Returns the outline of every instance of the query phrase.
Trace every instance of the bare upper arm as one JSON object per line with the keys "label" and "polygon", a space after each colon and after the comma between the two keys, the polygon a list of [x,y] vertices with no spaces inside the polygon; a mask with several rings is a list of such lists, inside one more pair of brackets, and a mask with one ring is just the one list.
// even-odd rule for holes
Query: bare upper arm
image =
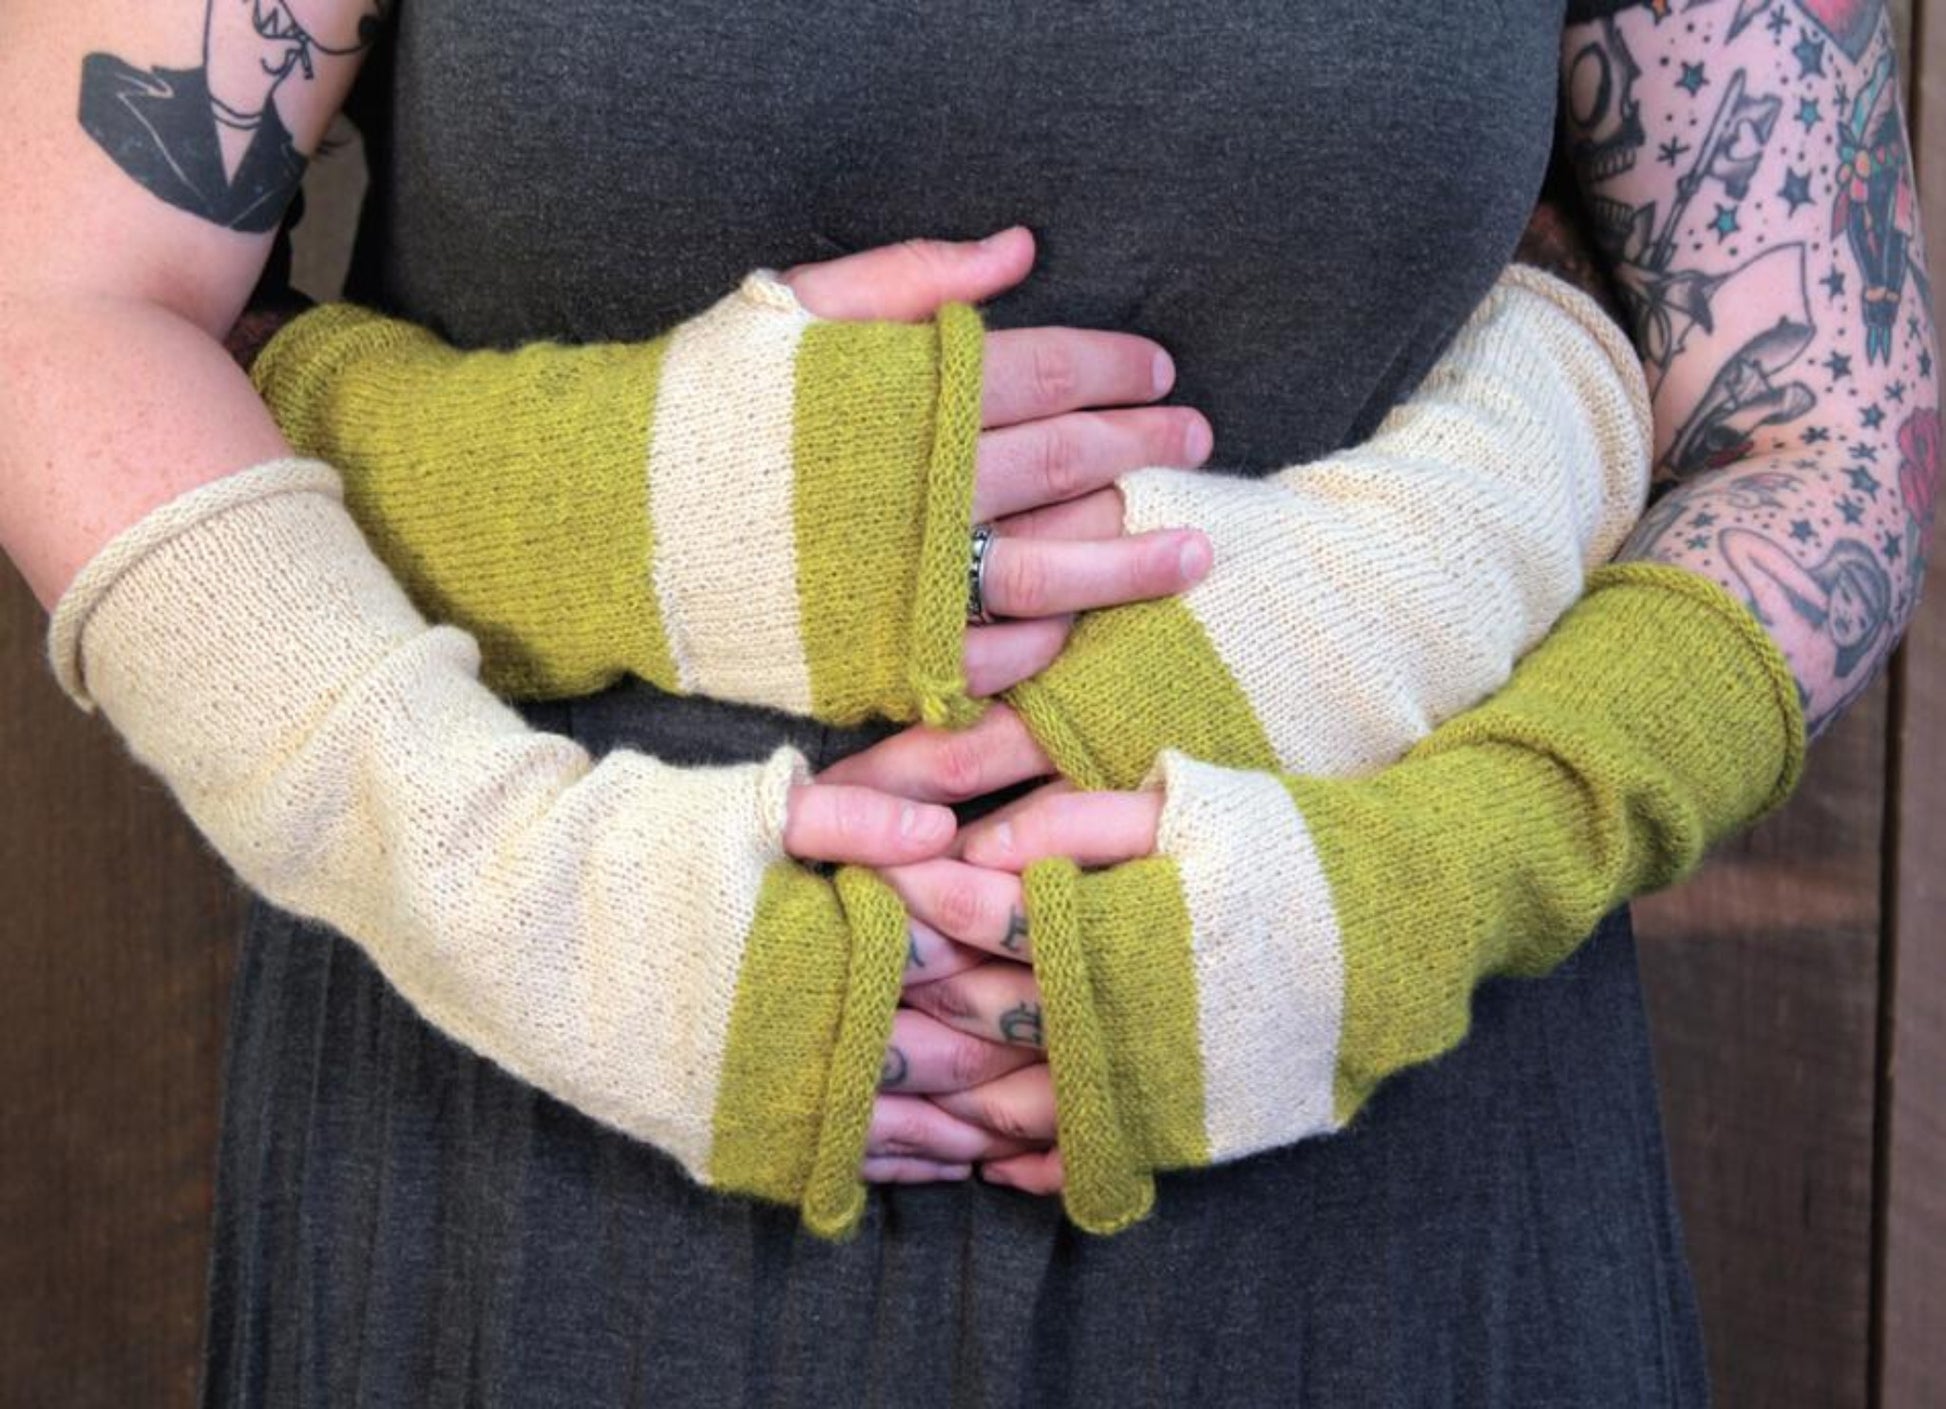
{"label": "bare upper arm", "polygon": [[0,9],[0,247],[9,257],[0,272],[0,295],[30,298],[53,294],[139,298],[166,307],[219,336],[247,297],[304,167],[377,34],[390,0],[161,0],[136,6],[124,0],[8,0]]}

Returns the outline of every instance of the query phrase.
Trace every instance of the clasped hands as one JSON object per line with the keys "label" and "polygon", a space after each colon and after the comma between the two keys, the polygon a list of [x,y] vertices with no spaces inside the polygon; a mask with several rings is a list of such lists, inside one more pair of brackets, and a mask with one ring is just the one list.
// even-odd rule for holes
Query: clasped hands
{"label": "clasped hands", "polygon": [[[976,726],[959,733],[917,726],[834,766],[793,793],[784,845],[796,858],[875,866],[907,905],[911,937],[902,998],[885,1060],[862,1172],[873,1183],[966,1179],[977,1164],[987,1180],[1046,1195],[1062,1188],[1055,1106],[1019,874],[1034,860],[1063,855],[1085,865],[1110,865],[1153,853],[1161,800],[1158,793],[1078,793],[1057,780],[960,830],[949,807],[1055,773],[1017,714],[996,703]],[[973,517],[998,529],[986,580],[987,606],[1006,622],[968,629],[964,664],[971,693],[990,696],[1038,673],[1058,656],[1074,612],[1179,593],[1205,576],[1212,562],[1208,539],[1190,530],[1123,536],[1123,505],[1114,480],[1142,466],[1199,468],[1211,453],[1211,428],[1194,409],[1145,405],[1169,393],[1174,367],[1159,345],[1126,333],[1033,328],[988,334]],[[1017,228],[977,243],[912,242],[789,271],[784,277],[812,313],[830,319],[922,319],[949,301],[981,302],[1021,281],[1034,261],[1032,236]]]}

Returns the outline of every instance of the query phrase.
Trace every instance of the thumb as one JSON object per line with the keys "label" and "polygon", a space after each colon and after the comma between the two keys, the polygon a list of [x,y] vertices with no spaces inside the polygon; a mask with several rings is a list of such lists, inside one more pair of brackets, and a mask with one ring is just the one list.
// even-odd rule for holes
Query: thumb
{"label": "thumb", "polygon": [[812,315],[831,320],[921,321],[933,316],[943,304],[955,301],[973,303],[988,299],[1020,282],[1030,270],[1036,253],[1033,236],[1025,227],[1015,226],[978,241],[910,240],[788,270],[780,276]]}

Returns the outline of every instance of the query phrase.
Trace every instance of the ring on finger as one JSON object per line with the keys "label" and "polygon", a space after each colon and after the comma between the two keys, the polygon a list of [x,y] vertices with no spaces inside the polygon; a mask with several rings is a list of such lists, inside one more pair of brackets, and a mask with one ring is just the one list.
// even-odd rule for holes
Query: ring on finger
{"label": "ring on finger", "polygon": [[972,528],[968,572],[967,622],[972,625],[985,626],[1003,620],[989,611],[985,600],[984,579],[991,546],[998,535],[990,523],[981,523]]}

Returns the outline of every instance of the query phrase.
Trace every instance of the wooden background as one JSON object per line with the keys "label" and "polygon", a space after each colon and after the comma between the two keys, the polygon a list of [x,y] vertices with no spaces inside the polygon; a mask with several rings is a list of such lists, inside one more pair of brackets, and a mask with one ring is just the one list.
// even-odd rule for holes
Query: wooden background
{"label": "wooden background", "polygon": [[[1694,883],[1638,908],[1671,1146],[1721,1406],[1924,1409],[1946,1404],[1946,1093],[1946,771],[1946,606],[1936,585],[1893,671],[1814,752],[1804,788],[1788,809],[1716,859]],[[0,1044],[0,1405],[186,1405],[194,1399],[224,1009],[240,912],[237,897],[157,787],[131,767],[107,733],[61,700],[41,662],[42,616],[9,570],[0,568]],[[1946,250],[1946,0],[1895,5],[1907,33],[1916,157],[1934,251]],[[320,209],[345,208],[357,168],[343,161],[318,166]],[[328,254],[311,268],[315,288],[332,280]]]}

